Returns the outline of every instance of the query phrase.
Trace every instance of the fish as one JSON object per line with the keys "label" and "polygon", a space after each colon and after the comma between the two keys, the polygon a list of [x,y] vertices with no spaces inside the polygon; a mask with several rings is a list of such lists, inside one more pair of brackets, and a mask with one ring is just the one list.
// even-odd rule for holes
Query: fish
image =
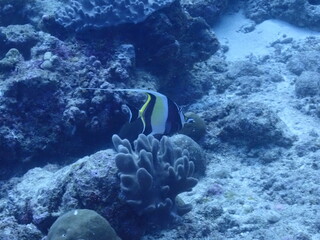
{"label": "fish", "polygon": [[140,109],[136,109],[131,107],[127,105],[123,107],[123,110],[129,114],[129,119],[127,123],[123,125],[119,133],[120,137],[133,141],[137,138],[139,134],[152,135],[156,135],[160,136],[165,135],[171,135],[180,131],[186,122],[186,120],[181,108],[176,103],[166,96],[158,92],[152,90],[140,89],[110,89],[88,88],[81,88],[84,89],[113,91],[116,92],[133,92],[146,94],[147,98],[146,100]]}

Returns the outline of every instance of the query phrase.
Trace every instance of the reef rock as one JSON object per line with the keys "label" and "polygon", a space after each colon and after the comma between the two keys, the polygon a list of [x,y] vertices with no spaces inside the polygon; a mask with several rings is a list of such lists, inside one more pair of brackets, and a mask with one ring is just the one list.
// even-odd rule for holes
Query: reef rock
{"label": "reef rock", "polygon": [[[172,3],[174,0],[157,0],[153,1],[143,0],[139,1],[133,0],[89,0],[71,0],[67,1],[57,1],[59,4],[53,14],[55,21],[60,25],[67,29],[70,29],[76,31],[82,31],[88,29],[95,29],[107,27],[117,26],[121,24],[132,23],[137,23],[143,21],[150,15],[156,11]],[[51,15],[53,10],[46,6],[48,13],[44,12],[43,15]]]}
{"label": "reef rock", "polygon": [[0,27],[0,55],[5,53],[11,49],[11,48],[15,48],[19,50],[22,55],[26,58],[30,58],[30,51],[33,46],[35,46],[39,39],[38,33],[33,26],[29,24],[24,24],[26,25],[10,25],[6,27]]}
{"label": "reef rock", "polygon": [[[18,179],[14,179],[1,189],[6,193],[1,207],[7,209],[7,211],[2,211],[0,217],[3,219],[13,215],[15,221],[22,226],[32,226],[38,231],[46,232],[57,218],[59,215],[72,209],[86,208],[95,210],[108,220],[118,233],[122,239],[139,239],[144,231],[144,226],[137,226],[137,216],[118,199],[119,189],[120,184],[117,178],[115,162],[114,158],[115,152],[111,149],[98,152],[90,156],[83,158],[68,166],[59,169],[59,168],[53,165],[49,165],[44,168],[35,168],[29,171],[22,177]],[[13,233],[14,239],[20,239],[18,233]],[[31,234],[37,231],[32,231],[27,239],[33,239]]]}
{"label": "reef rock", "polygon": [[320,31],[320,2],[315,0],[287,0],[289,1],[275,0],[268,1],[260,0],[250,0],[248,1],[244,1],[245,12],[247,16],[257,22],[261,22],[267,19],[275,18],[290,22],[295,25],[300,26],[309,27]]}
{"label": "reef rock", "polygon": [[263,104],[253,102],[242,105],[236,104],[229,105],[226,115],[219,124],[222,126],[219,136],[223,140],[235,144],[246,145],[250,147],[258,147],[264,145],[273,145],[285,147],[291,146],[294,140],[293,136],[289,131],[284,123],[274,112]]}
{"label": "reef rock", "polygon": [[200,17],[204,18],[207,22],[210,25],[215,23],[215,22],[218,18],[224,11],[227,7],[228,5],[228,1],[226,0],[182,0],[181,3],[183,7],[187,10],[192,17]]}
{"label": "reef rock", "polygon": [[320,93],[320,73],[317,72],[305,71],[297,78],[297,80],[295,84],[295,91],[297,96],[299,97],[303,97],[319,95]]}

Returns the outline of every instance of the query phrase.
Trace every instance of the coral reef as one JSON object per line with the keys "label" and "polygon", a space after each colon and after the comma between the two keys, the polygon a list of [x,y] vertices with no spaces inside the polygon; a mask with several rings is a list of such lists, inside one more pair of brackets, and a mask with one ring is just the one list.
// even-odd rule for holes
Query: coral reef
{"label": "coral reef", "polygon": [[0,238],[3,240],[10,240],[8,239],[15,240],[29,240],[27,239],[41,240],[43,237],[43,235],[39,229],[33,224],[21,224],[17,223],[17,220],[12,216],[6,216],[8,217],[3,217],[1,218],[0,227]]}
{"label": "coral reef", "polygon": [[[139,239],[147,227],[137,221],[138,216],[119,201],[118,196],[120,191],[119,186],[119,182],[116,176],[117,171],[114,160],[115,152],[110,149],[95,153],[95,154],[81,159],[70,165],[60,168],[54,165],[49,165],[44,168],[35,168],[29,171],[22,177],[18,179],[13,179],[5,186],[3,184],[2,189],[5,193],[2,199],[1,207],[8,210],[0,213],[1,219],[8,219],[8,229],[14,223],[16,231],[9,235],[16,239],[21,233],[28,225],[38,231],[32,231],[41,236],[40,229],[42,233],[46,233],[57,217],[63,213],[73,209],[86,208],[91,209],[96,211],[108,220],[118,233],[122,239]],[[32,236],[30,230],[25,233],[26,236]],[[10,217],[15,221],[12,222]]]}
{"label": "coral reef", "polygon": [[50,228],[48,235],[46,239],[49,240],[57,240],[62,238],[68,240],[82,239],[85,240],[120,240],[111,226],[107,220],[93,210],[85,209],[76,209],[68,212],[59,217],[53,224]]}
{"label": "coral reef", "polygon": [[147,136],[140,134],[137,140],[134,141],[134,151],[130,143],[127,139],[122,140],[116,135],[112,136],[113,143],[118,153],[115,158],[116,164],[119,170],[119,174],[121,183],[121,192],[125,201],[133,207],[139,215],[146,217],[152,221],[157,223],[164,224],[172,217],[183,215],[191,210],[191,205],[180,205],[176,204],[176,198],[181,192],[191,191],[193,187],[197,184],[197,180],[192,177],[194,169],[194,163],[189,160],[189,154],[187,150],[182,151],[181,148],[173,146],[169,138],[164,137],[159,141],[151,135]]}
{"label": "coral reef", "polygon": [[172,3],[173,0],[140,1],[128,0],[130,1],[121,0],[117,1],[109,0],[71,0],[68,5],[64,4],[61,7],[55,14],[56,21],[64,27],[68,29],[72,29],[76,31],[84,30],[90,28],[100,28],[114,26],[127,23],[137,23],[144,20],[154,12]]}
{"label": "coral reef", "polygon": [[[43,33],[39,35],[37,44],[30,49],[27,43],[29,38],[17,37],[14,45],[27,51],[31,59],[23,61],[19,51],[12,48],[0,62],[3,80],[0,85],[2,97],[0,102],[2,121],[0,132],[1,145],[0,150],[2,156],[1,161],[6,163],[41,161],[42,156],[65,156],[79,153],[79,146],[91,148],[92,146],[84,141],[90,135],[101,135],[101,143],[97,137],[96,147],[105,141],[105,137],[118,130],[112,130],[114,126],[121,126],[121,122],[113,123],[113,115],[119,101],[114,94],[103,92],[91,92],[76,91],[81,85],[85,86],[90,81],[99,84],[111,78],[112,67],[101,67],[101,63],[93,56],[87,56],[81,53],[76,53],[76,45],[65,43],[47,34]],[[130,72],[133,67],[123,60],[127,55],[122,54],[122,61],[119,56],[113,58],[114,65],[122,72]],[[120,49],[116,54],[121,55]]]}
{"label": "coral reef", "polygon": [[[84,158],[64,168],[58,170],[55,166],[50,166],[46,168],[35,168],[26,173],[20,181],[16,184],[14,188],[8,190],[8,200],[7,204],[10,214],[14,216],[20,224],[27,224],[32,223],[41,229],[45,229],[53,221],[55,216],[60,213],[70,209],[83,207],[88,208],[97,209],[103,205],[107,205],[115,201],[114,197],[114,191],[117,192],[116,180],[114,174],[116,171],[114,163],[112,161],[113,152],[111,150],[95,153],[97,154]],[[37,185],[33,185],[36,180]]]}
{"label": "coral reef", "polygon": [[[190,102],[193,96],[200,97],[205,87],[199,88],[193,85],[196,81],[183,77],[196,62],[204,60],[217,50],[218,42],[207,24],[200,18],[191,18],[185,14],[178,2],[154,4],[152,9],[153,13],[144,21],[129,27],[119,26],[112,28],[81,35],[91,37],[83,40],[76,39],[70,29],[65,32],[67,39],[58,39],[61,28],[46,29],[40,18],[50,21],[64,1],[56,1],[49,6],[40,0],[26,4],[26,14],[32,19],[31,24],[15,25],[0,28],[0,58],[0,73],[2,95],[0,112],[4,120],[0,130],[0,152],[3,156],[0,161],[5,163],[26,162],[32,163],[42,159],[71,156],[82,156],[93,149],[100,149],[109,137],[118,131],[126,119],[120,111],[121,105],[125,100],[123,96],[105,91],[82,91],[78,87],[101,87],[107,89],[117,87],[132,86],[139,81],[142,86],[146,84],[140,76],[150,76],[150,85],[165,93],[171,93],[173,83],[177,83],[182,88],[186,88],[187,97],[180,100]],[[93,1],[86,7],[91,8],[93,4],[107,4],[107,0],[103,2]],[[93,19],[82,18],[82,24]],[[95,142],[87,142],[92,137],[96,138]],[[52,34],[39,31],[39,27]],[[182,70],[183,74],[177,76],[176,72]],[[175,96],[177,92],[172,92],[171,96]],[[155,74],[156,69],[163,69]],[[78,2],[85,5],[83,0]]]}
{"label": "coral reef", "polygon": [[5,72],[9,72],[15,69],[16,65],[20,62],[23,61],[23,57],[17,49],[13,48],[6,53],[6,54],[4,58],[0,60],[0,72],[4,73]]}
{"label": "coral reef", "polygon": [[0,43],[1,41],[0,50],[0,56],[4,54],[12,48],[14,48],[18,49],[21,54],[27,59],[31,58],[30,57],[30,52],[31,48],[35,46],[39,40],[38,32],[36,30],[33,26],[29,24],[24,24],[26,25],[10,25],[6,27],[0,27]]}
{"label": "coral reef", "polygon": [[[167,75],[174,72],[178,69],[190,69],[196,61],[203,61],[210,57],[219,48],[219,43],[207,24],[202,18],[192,18],[185,14],[177,0],[170,7],[166,7],[150,17],[139,26],[138,32],[139,40],[136,45],[137,53],[137,61],[144,65],[149,66],[152,70],[156,72],[165,68]],[[169,88],[170,84],[166,87]]]}
{"label": "coral reef", "polygon": [[28,22],[28,17],[26,13],[27,6],[34,1],[28,0],[17,0],[13,1],[9,0],[0,0],[0,23],[2,26],[6,26],[12,24],[24,24]]}
{"label": "coral reef", "polygon": [[[176,1],[112,0],[33,0],[0,0],[0,240],[46,240],[49,229],[59,216],[73,209],[92,209],[108,221],[122,240],[213,239],[285,239],[320,239],[319,205],[320,137],[319,123],[320,115],[320,42],[319,33],[309,29],[319,30],[319,0],[251,0],[247,1],[187,0]],[[121,108],[122,104],[139,106],[145,96],[120,93],[113,90],[119,88],[136,88],[156,90],[168,96],[187,112],[197,113],[203,121],[187,124],[183,133],[158,140],[150,136],[141,136],[134,146],[114,136],[116,151],[107,148],[112,146],[111,136],[116,133],[127,119]],[[105,90],[87,90],[91,87]],[[80,231],[88,229],[79,226]]]}
{"label": "coral reef", "polygon": [[305,71],[297,78],[297,80],[295,84],[295,91],[298,97],[303,97],[320,95],[320,73],[317,72]]}
{"label": "coral reef", "polygon": [[287,130],[285,125],[277,115],[265,106],[262,104],[254,102],[240,105],[236,104],[228,105],[228,112],[220,124],[223,126],[219,135],[220,138],[236,144],[247,144],[251,147],[258,147],[263,145],[272,144],[287,147],[291,146],[294,140],[293,135]]}
{"label": "coral reef", "polygon": [[298,26],[303,26],[308,27],[319,30],[320,22],[320,11],[319,4],[314,1],[306,0],[290,0],[286,1],[276,0],[268,1],[258,0],[251,0],[247,1],[243,1],[245,9],[246,15],[250,18],[254,20],[259,23],[267,19],[275,18],[287,21]]}
{"label": "coral reef", "polygon": [[219,16],[223,14],[227,7],[229,3],[227,0],[182,0],[181,3],[184,9],[186,9],[192,17],[201,17],[205,19],[208,24],[213,24],[218,20]]}

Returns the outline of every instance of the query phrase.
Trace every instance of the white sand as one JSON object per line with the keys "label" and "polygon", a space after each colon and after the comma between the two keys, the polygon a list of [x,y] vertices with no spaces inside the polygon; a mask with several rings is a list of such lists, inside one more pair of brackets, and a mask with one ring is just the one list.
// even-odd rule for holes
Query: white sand
{"label": "white sand", "polygon": [[250,20],[245,17],[242,12],[239,12],[223,16],[219,22],[212,28],[221,43],[228,46],[229,50],[226,54],[227,60],[232,61],[242,59],[249,55],[260,56],[267,55],[272,49],[269,45],[277,40],[282,40],[286,38],[292,38],[295,40],[303,39],[307,37],[314,36],[320,37],[320,33],[303,28],[297,27],[283,21],[277,20],[267,20],[255,26],[255,29],[251,32],[246,33],[243,31],[245,27],[254,25],[253,21]]}

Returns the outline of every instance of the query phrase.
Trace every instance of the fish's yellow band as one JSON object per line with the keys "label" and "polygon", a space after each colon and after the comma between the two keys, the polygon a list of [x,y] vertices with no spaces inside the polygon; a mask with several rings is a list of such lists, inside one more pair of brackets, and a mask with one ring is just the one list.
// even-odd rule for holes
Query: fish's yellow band
{"label": "fish's yellow band", "polygon": [[139,116],[141,119],[143,123],[144,129],[146,125],[145,121],[144,116],[144,114],[145,112],[147,107],[151,100],[151,95],[147,93],[146,93],[148,98],[147,99],[147,100],[144,104],[139,111]]}

